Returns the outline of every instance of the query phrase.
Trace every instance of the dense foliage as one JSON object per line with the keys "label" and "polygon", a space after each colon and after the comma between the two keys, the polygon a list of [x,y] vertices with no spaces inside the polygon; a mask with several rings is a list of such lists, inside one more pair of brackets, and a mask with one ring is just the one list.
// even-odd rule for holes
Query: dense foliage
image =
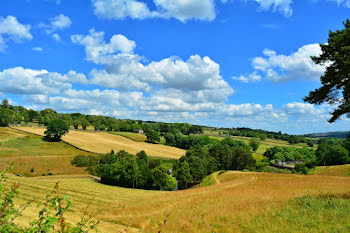
{"label": "dense foliage", "polygon": [[276,146],[267,149],[264,154],[264,156],[271,160],[282,161],[305,160],[314,160],[316,159],[314,150],[305,147],[301,148],[289,147],[284,147]]}
{"label": "dense foliage", "polygon": [[65,121],[59,119],[51,121],[48,125],[47,128],[47,129],[44,133],[46,138],[50,141],[60,141],[62,136],[64,136],[69,130],[69,128]]}
{"label": "dense foliage", "polygon": [[[349,150],[350,148],[346,148],[340,145],[338,145],[320,144],[316,152],[317,160],[317,161],[319,165],[340,165],[350,163]],[[349,142],[344,146],[348,146],[350,142]]]}
{"label": "dense foliage", "polygon": [[350,117],[350,20],[348,19],[344,24],[345,28],[343,30],[331,31],[329,33],[328,43],[320,44],[322,52],[319,56],[312,57],[312,59],[316,64],[325,65],[326,69],[325,73],[321,76],[321,87],[309,93],[309,96],[305,97],[304,101],[314,104],[323,104],[321,103],[338,104],[337,108],[332,112],[332,116],[329,120],[331,123],[335,121],[343,115]]}
{"label": "dense foliage", "polygon": [[234,140],[230,138],[226,138],[220,142],[221,141],[216,141],[213,143],[202,146],[199,144],[187,150],[186,154],[180,158],[174,166],[174,175],[179,182],[179,187],[187,187],[188,184],[193,183],[198,183],[206,176],[218,170],[242,170],[250,166],[254,166],[255,162],[252,156],[249,146],[239,141]]}
{"label": "dense foliage", "polygon": [[122,150],[117,153],[112,152],[108,154],[99,157],[98,164],[94,167],[90,167],[90,170],[94,172],[97,176],[101,177],[101,182],[105,184],[114,185],[124,187],[133,188],[152,189],[157,188],[161,190],[174,190],[176,187],[176,179],[169,174],[166,164],[161,164],[155,165],[150,163],[150,159],[144,151],[140,151],[136,156]]}

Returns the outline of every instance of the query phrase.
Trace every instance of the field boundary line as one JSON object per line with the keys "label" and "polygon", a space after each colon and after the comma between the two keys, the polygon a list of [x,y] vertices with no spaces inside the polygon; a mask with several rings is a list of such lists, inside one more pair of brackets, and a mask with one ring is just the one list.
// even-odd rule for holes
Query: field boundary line
{"label": "field boundary line", "polygon": [[[82,151],[98,155],[105,155],[105,153],[100,153],[87,150],[83,149],[72,144],[62,139],[61,141],[66,144],[71,146],[81,151]],[[43,137],[43,135],[31,132],[26,131],[21,129],[10,127],[12,126],[8,126],[8,128],[22,132],[35,135],[38,136]],[[149,155],[147,156],[154,158],[161,159],[178,160],[173,158],[168,158],[156,156]],[[110,133],[109,134],[118,136],[123,137],[123,136]],[[130,140],[133,140],[129,138],[127,138]],[[76,131],[78,131],[77,129]],[[136,140],[135,142],[137,142]]]}

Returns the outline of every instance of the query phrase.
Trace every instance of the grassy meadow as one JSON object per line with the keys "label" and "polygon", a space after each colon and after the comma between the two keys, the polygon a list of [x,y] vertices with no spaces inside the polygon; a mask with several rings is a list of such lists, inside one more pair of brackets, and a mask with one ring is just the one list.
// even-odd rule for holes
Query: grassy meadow
{"label": "grassy meadow", "polygon": [[[160,221],[168,220],[160,232],[212,232],[212,228],[217,232],[296,232],[332,232],[330,227],[337,218],[337,229],[347,229],[348,223],[347,218],[349,211],[349,205],[350,177],[298,175],[259,173],[241,172],[220,172],[211,178],[219,180],[207,186],[172,192],[137,190],[109,186],[97,183],[91,179],[72,176],[60,176],[28,178],[10,175],[10,182],[19,182],[21,195],[26,200],[42,200],[46,193],[50,192],[56,182],[60,181],[61,192],[71,197],[72,207],[67,216],[70,222],[77,222],[82,212],[88,204],[92,214],[102,208],[105,210],[97,217],[102,221],[99,227],[99,232],[116,232],[124,230],[128,232],[158,232]],[[36,205],[32,203],[30,207],[18,221],[24,223],[33,218],[36,212]],[[318,196],[331,197],[331,201],[326,201]],[[334,211],[324,212],[331,207],[335,207]],[[299,227],[289,225],[296,223]]]}
{"label": "grassy meadow", "polygon": [[[124,136],[117,135],[105,132],[100,132],[82,131],[70,130],[66,135],[62,137],[63,140],[73,145],[85,150],[97,153],[109,153],[112,149],[115,151],[124,150],[132,154],[135,154],[142,150],[143,150],[150,156],[162,158],[178,159],[185,154],[185,150],[169,146],[158,144],[154,144],[143,142],[136,141],[128,138]],[[31,133],[36,133],[34,134],[44,135],[45,128],[41,127],[28,127],[18,126],[13,128],[19,129]]]}
{"label": "grassy meadow", "polygon": [[35,176],[65,174],[87,174],[84,168],[79,168],[71,165],[72,158],[77,155],[96,155],[94,154],[85,152],[77,149],[63,142],[46,142],[42,140],[42,137],[28,133],[18,131],[8,128],[0,127],[0,169],[2,169],[13,163],[14,168],[13,173],[29,176]]}

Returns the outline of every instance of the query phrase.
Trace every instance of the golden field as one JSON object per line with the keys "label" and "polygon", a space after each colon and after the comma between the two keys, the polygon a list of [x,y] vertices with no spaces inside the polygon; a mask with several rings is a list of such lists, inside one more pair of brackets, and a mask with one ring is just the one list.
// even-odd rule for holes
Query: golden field
{"label": "golden field", "polygon": [[[132,154],[135,154],[142,150],[144,150],[149,156],[156,157],[164,158],[177,159],[185,154],[185,150],[177,148],[159,144],[154,144],[143,142],[138,142],[122,136],[109,133],[105,132],[100,132],[82,131],[70,130],[66,135],[62,137],[63,140],[75,146],[85,150],[97,153],[109,153],[112,149],[115,151],[124,150]],[[39,127],[27,127],[17,126],[13,128],[40,135],[44,135],[45,128]]]}
{"label": "golden field", "polygon": [[[171,192],[136,190],[109,186],[97,183],[88,178],[69,176],[60,176],[29,178],[10,176],[11,182],[19,182],[22,196],[27,200],[42,200],[52,188],[56,181],[60,181],[61,192],[65,195],[69,195],[72,202],[72,207],[67,216],[70,222],[77,222],[84,208],[90,203],[90,212],[94,212],[101,208],[105,209],[99,217],[102,223],[98,226],[99,232],[120,232],[124,230],[128,232],[158,232],[160,222],[167,218],[165,226],[161,232],[212,232],[212,226],[216,232],[269,232],[269,225],[266,230],[254,228],[260,225],[254,222],[258,216],[269,216],[269,221],[274,212],[288,204],[291,199],[307,195],[334,194],[342,194],[350,192],[350,178],[346,177],[308,175],[308,176],[299,175],[239,172],[231,171],[216,176],[220,183],[205,187]],[[25,223],[34,217],[38,211],[33,203],[18,221]],[[278,232],[292,232],[288,226],[281,226]],[[319,232],[317,226],[310,226],[308,232]],[[299,232],[305,232],[306,228],[301,227]],[[274,225],[270,225],[273,230]]]}
{"label": "golden field", "polygon": [[[89,213],[95,214],[102,208],[102,213],[94,216],[102,221],[98,226],[98,232],[168,232],[214,232],[246,232],[346,232],[350,227],[348,220],[350,212],[350,186],[349,165],[326,167],[319,167],[313,172],[320,175],[301,175],[243,172],[232,171],[224,172],[215,172],[204,179],[201,185],[185,190],[171,192],[131,189],[109,186],[98,183],[81,168],[76,168],[70,164],[72,157],[79,154],[94,155],[75,148],[63,142],[43,142],[42,137],[8,128],[0,128],[0,167],[4,169],[9,163],[14,162],[14,172],[34,177],[19,177],[9,173],[9,183],[20,182],[20,199],[15,200],[17,204],[22,204],[28,201],[34,201],[17,221],[24,225],[36,218],[38,213],[37,203],[43,201],[45,197],[53,188],[58,181],[61,195],[68,195],[73,203],[66,216],[67,222],[74,223],[79,221],[82,214],[88,205]],[[127,138],[102,132],[96,133],[92,132],[70,131],[72,139],[78,146],[86,140],[92,145],[83,144],[97,150],[102,150],[104,145],[116,143],[114,136],[125,139]],[[35,133],[42,133],[43,129],[33,127],[25,130],[31,129]],[[331,196],[331,199],[316,198],[319,195]],[[165,227],[160,227],[160,223],[166,219]],[[105,137],[108,143],[101,143]],[[29,172],[31,168],[35,168],[33,172]],[[49,171],[54,175],[48,176]],[[295,198],[306,197],[300,200]],[[145,143],[152,146],[156,145]]]}

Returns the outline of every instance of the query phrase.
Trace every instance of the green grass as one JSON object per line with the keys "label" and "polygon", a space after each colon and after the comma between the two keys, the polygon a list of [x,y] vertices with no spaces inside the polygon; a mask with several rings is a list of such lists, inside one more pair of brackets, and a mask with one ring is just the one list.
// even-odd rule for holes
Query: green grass
{"label": "green grass", "polygon": [[216,182],[215,181],[212,174],[209,175],[204,178],[203,179],[200,184],[200,187],[204,187],[212,185]]}
{"label": "green grass", "polygon": [[46,142],[39,136],[27,133],[17,131],[12,129],[0,127],[0,133],[1,137],[0,146],[0,169],[4,168],[10,164],[14,164],[14,173],[26,176],[39,176],[50,173],[55,174],[88,174],[85,169],[72,166],[71,163],[72,158],[77,155],[96,155],[94,154],[85,152],[77,149],[63,142]]}
{"label": "green grass", "polygon": [[263,160],[264,156],[261,154],[253,153],[253,157],[256,161],[260,161]]}
{"label": "green grass", "polygon": [[306,232],[310,233],[315,232],[325,232],[329,233],[344,232],[350,232],[350,223],[349,219],[350,211],[350,194],[343,195],[334,195],[312,196],[306,196],[299,198],[290,201],[281,208],[277,210],[268,210],[263,214],[256,217],[245,227],[243,232]]}

